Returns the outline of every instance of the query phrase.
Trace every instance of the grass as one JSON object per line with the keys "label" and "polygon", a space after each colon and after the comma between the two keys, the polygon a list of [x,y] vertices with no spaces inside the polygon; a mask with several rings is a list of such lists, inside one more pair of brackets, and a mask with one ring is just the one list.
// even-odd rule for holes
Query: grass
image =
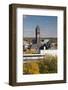
{"label": "grass", "polygon": [[41,59],[37,60],[31,60],[33,61],[30,60],[23,64],[23,74],[39,74],[52,73],[57,73],[57,56],[47,55],[42,59],[40,60]]}

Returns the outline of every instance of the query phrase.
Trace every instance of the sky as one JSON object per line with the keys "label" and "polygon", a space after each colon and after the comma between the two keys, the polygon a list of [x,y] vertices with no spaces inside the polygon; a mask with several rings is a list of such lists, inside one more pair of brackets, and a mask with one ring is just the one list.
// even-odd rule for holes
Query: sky
{"label": "sky", "polygon": [[40,37],[48,38],[49,37],[57,37],[57,16],[37,16],[33,15],[35,16],[31,15],[24,15],[23,17],[23,21],[24,25],[23,23],[24,33],[24,37],[35,37],[35,31],[37,24],[39,26],[40,30]]}

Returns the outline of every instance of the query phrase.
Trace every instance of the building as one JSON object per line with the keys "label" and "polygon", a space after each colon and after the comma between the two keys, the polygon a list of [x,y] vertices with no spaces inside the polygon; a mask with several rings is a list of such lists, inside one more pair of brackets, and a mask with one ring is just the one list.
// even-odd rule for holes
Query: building
{"label": "building", "polygon": [[38,25],[36,27],[36,43],[39,47],[40,43],[40,29]]}
{"label": "building", "polygon": [[40,35],[40,27],[37,25],[35,29],[35,37],[29,38],[28,37],[24,39],[23,45],[23,49],[26,54],[27,49],[29,51],[28,54],[31,50],[31,53],[36,54],[41,54],[41,52],[44,52],[44,54],[46,50],[52,50],[57,49],[57,39],[53,38],[42,38]]}

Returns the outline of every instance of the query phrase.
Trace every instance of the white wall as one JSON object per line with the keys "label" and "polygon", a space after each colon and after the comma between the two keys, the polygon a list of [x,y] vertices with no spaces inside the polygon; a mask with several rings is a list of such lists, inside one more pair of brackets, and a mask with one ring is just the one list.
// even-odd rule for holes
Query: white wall
{"label": "white wall", "polygon": [[[63,89],[67,90],[68,88],[68,83],[64,84],[59,84],[45,85],[30,86],[24,87],[26,86],[22,87],[23,86],[17,87],[12,87],[8,85],[8,75],[9,65],[8,67],[9,63],[9,57],[8,59],[9,55],[9,44],[8,46],[9,42],[8,39],[9,41],[9,10],[8,12],[9,8],[9,4],[12,3],[18,3],[25,4],[23,3],[28,4],[34,4],[47,5],[62,6],[67,6],[67,10],[68,8],[68,3],[67,5],[68,1],[68,0],[0,0],[0,90],[23,90],[21,89],[26,90],[38,90],[36,89],[41,90],[47,90],[45,89],[49,90],[53,89],[51,90],[59,90],[57,89],[61,90],[65,90]],[[67,33],[67,39],[68,37],[68,31]],[[68,12],[67,11],[67,15],[68,17]],[[68,20],[68,19],[67,17],[67,22]],[[68,30],[68,25],[67,28]],[[67,80],[68,82],[68,77]]]}

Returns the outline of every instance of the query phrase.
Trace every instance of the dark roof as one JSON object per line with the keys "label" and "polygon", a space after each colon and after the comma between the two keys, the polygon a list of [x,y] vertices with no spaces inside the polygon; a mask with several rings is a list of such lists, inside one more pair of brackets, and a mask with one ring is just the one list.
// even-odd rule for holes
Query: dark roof
{"label": "dark roof", "polygon": [[39,49],[44,49],[44,45],[46,48],[46,44],[42,45]]}

